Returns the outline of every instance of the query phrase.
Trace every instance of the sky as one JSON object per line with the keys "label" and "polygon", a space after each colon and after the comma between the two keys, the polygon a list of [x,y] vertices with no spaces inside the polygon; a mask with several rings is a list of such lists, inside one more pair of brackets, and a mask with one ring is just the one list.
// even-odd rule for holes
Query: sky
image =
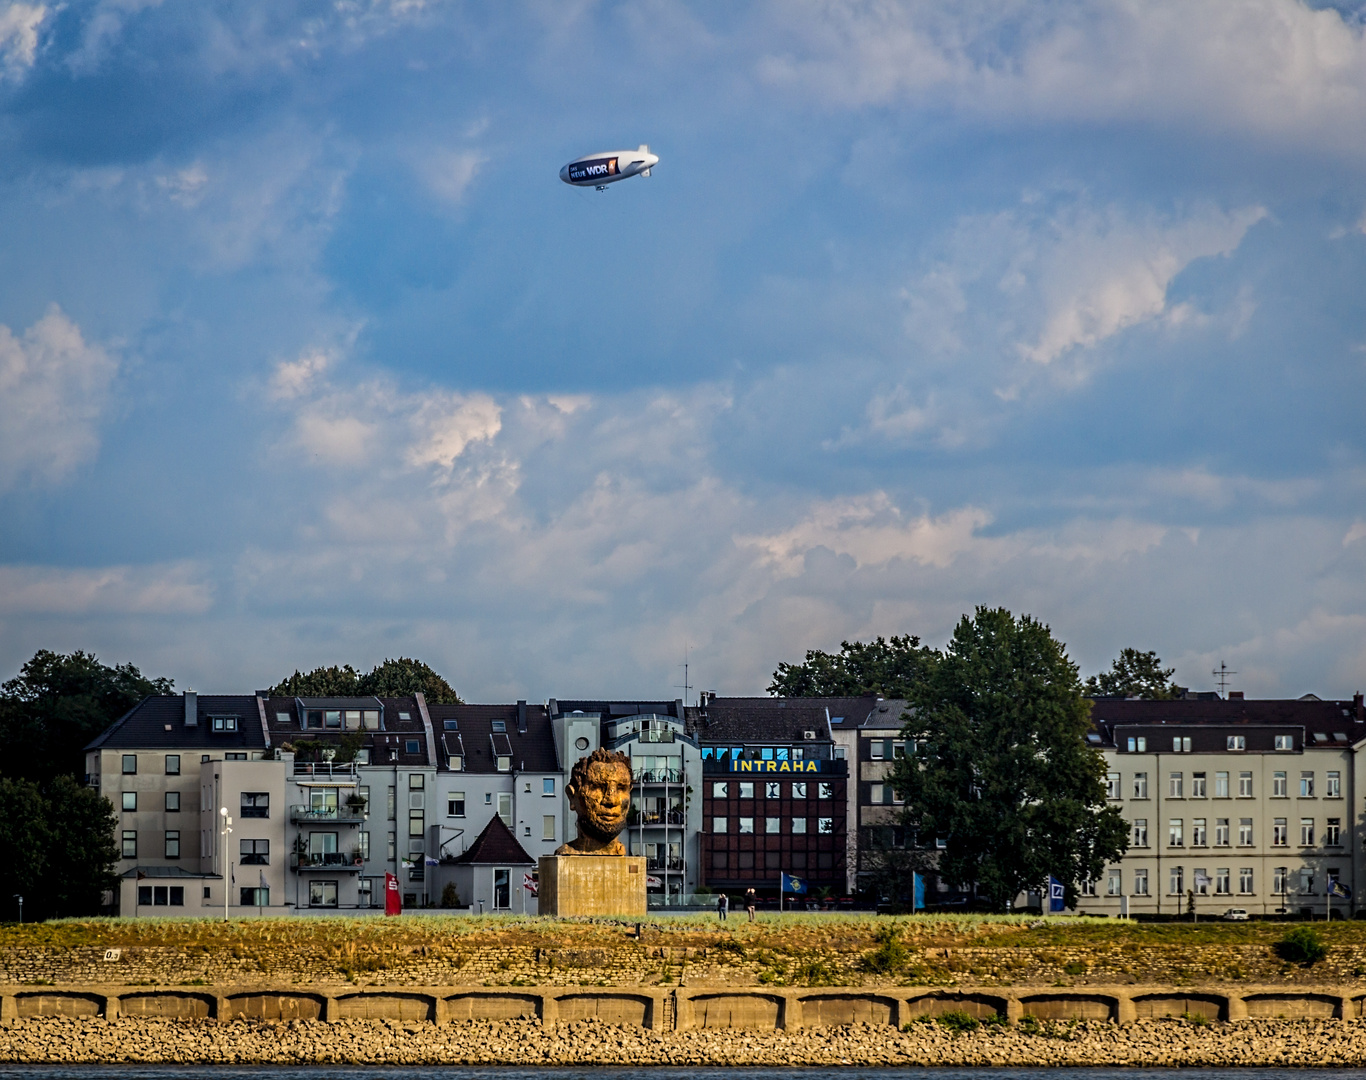
{"label": "sky", "polygon": [[[938,648],[979,604],[1045,621],[1086,676],[1129,646],[1158,651],[1183,685],[1210,690],[1221,662],[1248,697],[1348,696],[1366,685],[1366,4],[1206,0],[778,0],[740,5],[669,0],[203,0],[0,0],[0,679],[40,648],[90,651],[205,692],[249,692],[316,665],[420,656],[472,700],[682,697],[681,684],[725,694],[763,694],[778,663],[875,635],[914,634]],[[645,143],[661,159],[652,176],[582,191],[557,179],[571,158]]]}

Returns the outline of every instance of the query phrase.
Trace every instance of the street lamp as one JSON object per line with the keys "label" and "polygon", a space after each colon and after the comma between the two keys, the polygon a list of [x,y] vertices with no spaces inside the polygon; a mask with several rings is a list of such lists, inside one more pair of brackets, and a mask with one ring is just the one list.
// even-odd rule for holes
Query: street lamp
{"label": "street lamp", "polygon": [[224,920],[228,922],[228,912],[229,892],[228,837],[232,832],[232,819],[224,805],[220,810],[220,815],[222,822],[222,830],[221,828],[223,857]]}

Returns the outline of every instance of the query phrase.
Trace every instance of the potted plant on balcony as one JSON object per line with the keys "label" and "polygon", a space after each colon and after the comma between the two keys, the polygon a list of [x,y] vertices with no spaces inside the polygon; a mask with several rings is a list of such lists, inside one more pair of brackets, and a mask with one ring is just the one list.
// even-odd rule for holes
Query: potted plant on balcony
{"label": "potted plant on balcony", "polygon": [[353,813],[360,814],[365,810],[366,804],[366,799],[357,793],[353,793],[346,798],[345,804]]}
{"label": "potted plant on balcony", "polygon": [[359,867],[363,865],[363,857],[360,847],[355,847],[351,853],[353,865]]}

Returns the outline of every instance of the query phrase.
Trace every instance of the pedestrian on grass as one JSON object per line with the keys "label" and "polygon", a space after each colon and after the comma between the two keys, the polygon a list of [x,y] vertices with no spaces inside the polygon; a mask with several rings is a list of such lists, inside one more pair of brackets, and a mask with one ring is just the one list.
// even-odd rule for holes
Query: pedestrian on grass
{"label": "pedestrian on grass", "polygon": [[717,905],[718,913],[718,917],[720,921],[727,921],[729,902],[728,895],[723,892],[718,899]]}
{"label": "pedestrian on grass", "polygon": [[746,907],[750,923],[754,921],[757,903],[757,896],[755,891],[752,887],[746,890],[745,899]]}

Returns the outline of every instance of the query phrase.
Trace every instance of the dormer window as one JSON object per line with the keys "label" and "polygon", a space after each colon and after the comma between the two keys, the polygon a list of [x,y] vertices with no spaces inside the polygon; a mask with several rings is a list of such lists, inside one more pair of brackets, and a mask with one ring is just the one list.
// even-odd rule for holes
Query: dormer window
{"label": "dormer window", "polygon": [[451,772],[456,772],[463,771],[463,756],[453,755],[448,758],[448,766]]}
{"label": "dormer window", "polygon": [[496,768],[498,772],[510,772],[512,757],[501,755],[496,758]]}
{"label": "dormer window", "polygon": [[410,739],[405,741],[405,752],[408,754],[416,754],[420,753],[420,742],[415,739]]}
{"label": "dormer window", "polygon": [[491,723],[491,728],[494,733],[506,733],[506,722],[502,720],[493,720]]}
{"label": "dormer window", "polygon": [[446,731],[459,731],[458,719],[447,719],[443,721],[443,729]]}
{"label": "dormer window", "polygon": [[212,731],[220,733],[233,732],[238,731],[238,717],[235,715],[214,715],[209,717]]}
{"label": "dormer window", "polygon": [[354,760],[357,765],[365,766],[370,764],[370,752],[369,748],[359,748],[356,752]]}

